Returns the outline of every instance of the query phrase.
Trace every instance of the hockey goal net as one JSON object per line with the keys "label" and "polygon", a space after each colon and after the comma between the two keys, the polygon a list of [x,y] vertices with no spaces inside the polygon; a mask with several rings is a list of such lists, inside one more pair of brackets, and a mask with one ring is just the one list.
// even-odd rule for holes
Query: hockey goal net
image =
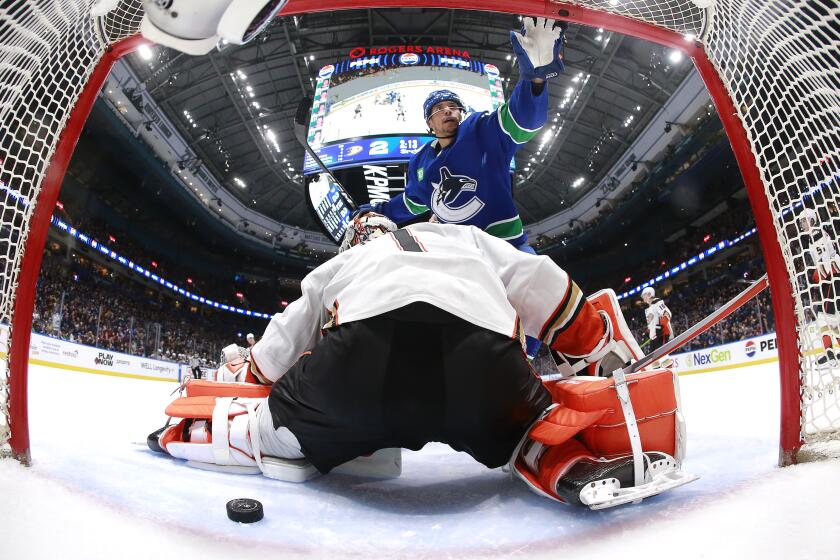
{"label": "hockey goal net", "polygon": [[[813,227],[822,229],[837,246],[840,191],[840,9],[834,0],[591,0],[577,2],[474,0],[289,0],[283,15],[335,9],[414,6],[491,10],[564,19],[644,38],[688,53],[710,90],[739,162],[758,227],[770,281],[778,335],[782,393],[781,464],[794,463],[801,446],[840,439],[840,369],[824,362],[824,340],[838,338],[838,275],[814,275]],[[26,392],[28,351],[36,284],[45,237],[66,166],[85,119],[113,61],[137,46],[142,7],[140,0],[120,0],[116,9],[104,17],[91,15],[92,0],[12,0],[0,6],[0,205],[0,251],[3,257],[0,287],[0,453],[29,461]],[[811,229],[801,227],[799,219],[806,208],[814,211]]]}

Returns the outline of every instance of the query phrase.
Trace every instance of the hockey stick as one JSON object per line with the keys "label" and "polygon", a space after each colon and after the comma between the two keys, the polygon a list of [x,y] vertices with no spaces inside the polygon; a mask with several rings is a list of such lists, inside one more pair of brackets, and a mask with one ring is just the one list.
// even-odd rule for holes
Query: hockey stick
{"label": "hockey stick", "polygon": [[343,186],[334,176],[311,147],[308,142],[306,137],[307,129],[307,120],[312,108],[312,100],[308,97],[304,97],[299,104],[295,115],[294,132],[296,138],[305,150],[321,169],[338,188],[340,193],[351,210],[355,210],[359,207]]}
{"label": "hockey stick", "polygon": [[639,360],[623,368],[624,375],[629,375],[649,365],[664,356],[681,347],[709,329],[733,313],[760,293],[769,286],[767,274],[763,276],[754,282],[739,294],[705,318],[659,348],[649,353]]}

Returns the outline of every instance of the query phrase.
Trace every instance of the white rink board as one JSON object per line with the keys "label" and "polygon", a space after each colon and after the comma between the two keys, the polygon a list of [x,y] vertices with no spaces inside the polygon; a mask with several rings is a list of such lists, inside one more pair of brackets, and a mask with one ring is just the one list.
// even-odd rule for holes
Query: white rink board
{"label": "white rink board", "polygon": [[[179,381],[181,377],[181,370],[187,366],[173,362],[135,356],[66,341],[32,332],[30,341],[29,362],[34,364],[83,372],[168,381]],[[0,343],[4,352],[9,328],[0,324]]]}
{"label": "white rink board", "polygon": [[700,350],[671,355],[677,362],[677,369],[680,374],[687,374],[709,372],[746,366],[778,362],[778,356],[775,332],[741,341],[720,345]]}

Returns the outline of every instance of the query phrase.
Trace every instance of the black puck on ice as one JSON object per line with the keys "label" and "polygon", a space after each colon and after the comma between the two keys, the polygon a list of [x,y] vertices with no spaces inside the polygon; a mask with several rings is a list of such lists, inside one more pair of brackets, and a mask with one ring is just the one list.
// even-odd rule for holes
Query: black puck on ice
{"label": "black puck on ice", "polygon": [[227,512],[227,516],[233,521],[244,523],[251,523],[259,521],[263,518],[263,507],[260,501],[247,498],[242,498],[229,501],[226,505]]}

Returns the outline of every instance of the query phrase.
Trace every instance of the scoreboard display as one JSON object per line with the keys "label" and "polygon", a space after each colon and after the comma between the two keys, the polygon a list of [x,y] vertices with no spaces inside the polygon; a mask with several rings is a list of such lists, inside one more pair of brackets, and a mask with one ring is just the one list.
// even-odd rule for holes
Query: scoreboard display
{"label": "scoreboard display", "polygon": [[[458,94],[469,113],[494,110],[504,102],[503,83],[495,66],[467,58],[409,53],[398,55],[371,56],[343,61],[320,68],[307,135],[309,145],[358,204],[389,199],[405,189],[407,163],[412,155],[433,139],[423,117],[423,103],[430,92],[447,88]],[[315,161],[307,153],[303,166],[307,201],[327,235],[339,244],[352,212],[340,197],[338,188],[320,169]]]}

